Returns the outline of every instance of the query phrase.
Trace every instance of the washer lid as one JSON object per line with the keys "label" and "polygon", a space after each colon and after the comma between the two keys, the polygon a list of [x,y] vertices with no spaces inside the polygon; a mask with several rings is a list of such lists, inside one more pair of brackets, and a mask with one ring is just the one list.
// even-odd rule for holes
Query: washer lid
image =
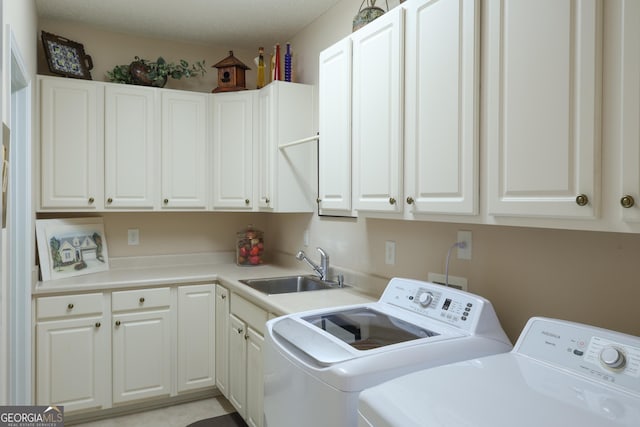
{"label": "washer lid", "polygon": [[291,317],[286,317],[277,321],[273,325],[273,332],[287,341],[313,359],[319,364],[327,366],[339,362],[355,358],[356,356],[326,336],[321,334]]}

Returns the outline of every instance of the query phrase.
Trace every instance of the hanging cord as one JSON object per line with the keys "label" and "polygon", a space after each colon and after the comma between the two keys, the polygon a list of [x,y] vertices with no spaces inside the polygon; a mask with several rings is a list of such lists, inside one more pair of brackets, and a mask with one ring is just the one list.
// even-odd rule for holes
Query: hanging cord
{"label": "hanging cord", "polygon": [[449,267],[449,262],[451,253],[454,248],[458,248],[462,249],[466,248],[467,242],[465,241],[460,241],[455,243],[449,248],[446,259],[445,274],[445,286],[449,286],[448,278],[449,274],[448,275]]}

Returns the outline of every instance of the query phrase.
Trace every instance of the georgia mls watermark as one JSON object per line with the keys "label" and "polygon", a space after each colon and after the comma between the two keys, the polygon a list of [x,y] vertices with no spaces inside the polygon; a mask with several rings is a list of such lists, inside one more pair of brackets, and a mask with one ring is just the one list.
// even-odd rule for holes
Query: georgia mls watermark
{"label": "georgia mls watermark", "polygon": [[38,406],[34,405],[30,406],[0,406],[0,427],[64,427],[64,406]]}

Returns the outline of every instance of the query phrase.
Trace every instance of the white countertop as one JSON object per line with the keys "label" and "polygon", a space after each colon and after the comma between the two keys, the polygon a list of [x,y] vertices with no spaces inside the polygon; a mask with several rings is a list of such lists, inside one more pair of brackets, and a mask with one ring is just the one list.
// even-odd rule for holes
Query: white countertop
{"label": "white countertop", "polygon": [[353,287],[295,293],[268,295],[253,289],[238,281],[243,279],[285,276],[299,274],[310,274],[309,270],[288,268],[275,265],[267,265],[251,267],[242,267],[230,262],[199,262],[192,264],[129,266],[125,268],[113,268],[108,271],[36,283],[32,290],[32,295],[36,297],[52,295],[98,291],[111,291],[131,288],[154,287],[172,285],[218,282],[233,292],[277,315],[320,308],[364,303],[378,300]]}

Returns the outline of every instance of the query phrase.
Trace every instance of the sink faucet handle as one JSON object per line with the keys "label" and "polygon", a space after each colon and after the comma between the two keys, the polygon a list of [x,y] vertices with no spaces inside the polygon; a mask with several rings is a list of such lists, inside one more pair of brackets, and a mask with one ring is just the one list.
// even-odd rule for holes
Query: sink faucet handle
{"label": "sink faucet handle", "polygon": [[329,276],[329,255],[322,248],[318,247],[317,247],[317,249],[321,256],[321,268],[322,274],[321,272],[322,279],[327,279]]}

